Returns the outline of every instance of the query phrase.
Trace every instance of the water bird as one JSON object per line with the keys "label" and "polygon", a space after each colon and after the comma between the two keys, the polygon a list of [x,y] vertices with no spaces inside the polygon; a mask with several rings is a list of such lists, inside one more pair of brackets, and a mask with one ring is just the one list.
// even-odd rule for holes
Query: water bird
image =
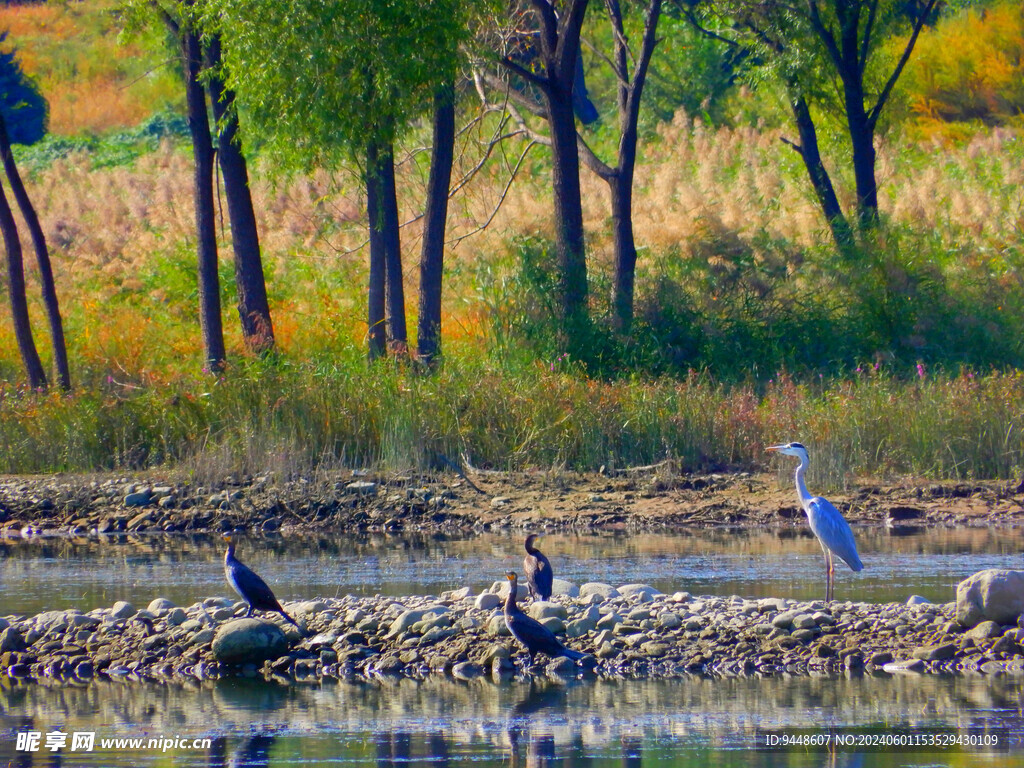
{"label": "water bird", "polygon": [[553,632],[539,622],[523,613],[517,604],[518,586],[517,573],[510,571],[505,573],[511,587],[504,603],[504,613],[506,625],[512,634],[526,649],[532,665],[535,653],[543,653],[550,657],[564,656],[575,661],[582,659],[586,654],[567,648],[557,639]]}
{"label": "water bird", "polygon": [[254,610],[278,612],[298,629],[298,624],[291,616],[287,614],[265,581],[235,557],[235,544],[231,535],[224,535],[223,539],[228,543],[224,561],[225,575],[228,582],[248,605],[246,616],[251,616]]}
{"label": "water bird", "polygon": [[810,528],[817,538],[825,555],[827,576],[826,581],[826,601],[833,601],[834,568],[833,555],[838,556],[855,572],[863,570],[863,565],[858,555],[855,540],[850,526],[837,509],[827,499],[809,494],[804,481],[804,476],[809,464],[809,457],[806,449],[801,443],[793,442],[781,445],[771,446],[766,449],[799,458],[800,462],[795,473],[796,488],[802,506],[807,516]]}
{"label": "water bird", "polygon": [[553,584],[553,574],[550,561],[534,544],[540,534],[530,534],[525,540],[525,549],[527,554],[523,562],[524,570],[527,580],[530,595],[532,599],[549,600],[552,594]]}

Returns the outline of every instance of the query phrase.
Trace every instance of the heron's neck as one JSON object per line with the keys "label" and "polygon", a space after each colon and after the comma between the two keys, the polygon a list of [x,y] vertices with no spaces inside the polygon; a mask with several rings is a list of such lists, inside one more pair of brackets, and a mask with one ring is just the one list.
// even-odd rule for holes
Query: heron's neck
{"label": "heron's neck", "polygon": [[800,463],[795,472],[795,481],[798,495],[802,504],[806,503],[813,497],[807,489],[804,479],[805,474],[808,467],[808,462],[801,456]]}

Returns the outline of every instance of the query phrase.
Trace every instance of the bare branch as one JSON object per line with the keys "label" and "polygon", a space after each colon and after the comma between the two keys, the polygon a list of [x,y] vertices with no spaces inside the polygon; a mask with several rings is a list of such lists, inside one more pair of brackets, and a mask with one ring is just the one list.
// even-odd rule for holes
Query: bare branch
{"label": "bare branch", "polygon": [[780,141],[784,144],[794,149],[797,153],[803,156],[803,149],[800,145],[785,137],[780,137]]}
{"label": "bare branch", "polygon": [[[513,88],[510,83],[487,71],[479,70],[473,75],[480,83],[495,91],[502,94],[506,102],[513,101],[535,116],[546,118],[548,111],[539,103]],[[486,105],[488,102],[485,95],[480,96]],[[478,93],[483,90],[478,86]]]}
{"label": "bare branch", "polygon": [[506,198],[509,190],[524,162],[530,150],[539,143],[535,141],[530,141],[523,151],[500,195],[497,203],[486,221],[475,229],[452,240],[448,241],[448,245],[455,247],[464,240],[484,230],[493,222]]}
{"label": "bare branch", "polygon": [[827,28],[822,21],[818,7],[817,0],[808,0],[809,17],[813,27],[824,44],[837,69],[842,69],[842,57],[839,48],[832,31]]}
{"label": "bare branch", "polygon": [[870,129],[874,130],[879,116],[887,101],[911,54],[921,30],[928,16],[935,7],[937,0],[928,0],[920,15],[916,20],[909,40],[896,66],[880,94],[874,106],[868,114],[868,122]]}
{"label": "bare branch", "polygon": [[540,88],[545,89],[550,86],[550,81],[546,78],[540,77],[516,62],[504,56],[500,61],[500,64],[511,72],[517,75]]}
{"label": "bare branch", "polygon": [[577,144],[581,160],[596,174],[604,180],[609,181],[615,177],[618,172],[618,168],[613,168],[601,160],[597,156],[577,131]]}

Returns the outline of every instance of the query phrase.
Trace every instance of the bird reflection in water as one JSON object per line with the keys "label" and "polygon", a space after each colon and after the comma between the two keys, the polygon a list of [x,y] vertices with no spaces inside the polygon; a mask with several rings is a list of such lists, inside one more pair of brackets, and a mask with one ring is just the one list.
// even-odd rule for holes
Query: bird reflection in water
{"label": "bird reflection in water", "polygon": [[277,738],[274,734],[264,733],[254,733],[243,738],[232,751],[230,758],[227,758],[228,737],[222,736],[215,737],[212,741],[208,762],[209,768],[267,768],[270,764],[270,751]]}
{"label": "bird reflection in water", "polygon": [[[376,755],[376,765],[380,768],[405,768],[414,760],[413,753],[421,751],[413,748],[413,736],[410,732],[402,730],[378,732],[375,737]],[[443,732],[435,731],[424,735],[424,744],[425,756],[416,759],[417,764],[446,768],[449,763],[449,748]]]}
{"label": "bird reflection in water", "polygon": [[[567,707],[567,689],[563,686],[531,680],[529,692],[511,708],[507,732],[510,749],[509,763],[511,768],[547,768],[555,766],[562,768],[589,768],[592,764],[592,759],[586,755],[582,735],[577,733],[569,750],[562,757],[557,754],[554,736],[547,724],[551,710],[564,711]],[[532,716],[545,710],[543,717],[535,720]]]}

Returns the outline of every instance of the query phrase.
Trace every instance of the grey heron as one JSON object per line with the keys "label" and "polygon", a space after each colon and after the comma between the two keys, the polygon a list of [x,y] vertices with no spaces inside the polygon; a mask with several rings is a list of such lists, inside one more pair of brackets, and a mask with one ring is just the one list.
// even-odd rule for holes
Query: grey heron
{"label": "grey heron", "polygon": [[833,600],[834,565],[833,555],[838,556],[855,572],[862,571],[863,565],[858,554],[852,530],[840,513],[828,500],[818,496],[812,496],[805,485],[804,476],[809,464],[807,449],[801,443],[792,442],[786,444],[767,447],[767,451],[776,451],[782,454],[797,457],[800,461],[795,473],[796,488],[802,506],[807,516],[810,528],[817,538],[824,552],[827,574],[826,601]]}

